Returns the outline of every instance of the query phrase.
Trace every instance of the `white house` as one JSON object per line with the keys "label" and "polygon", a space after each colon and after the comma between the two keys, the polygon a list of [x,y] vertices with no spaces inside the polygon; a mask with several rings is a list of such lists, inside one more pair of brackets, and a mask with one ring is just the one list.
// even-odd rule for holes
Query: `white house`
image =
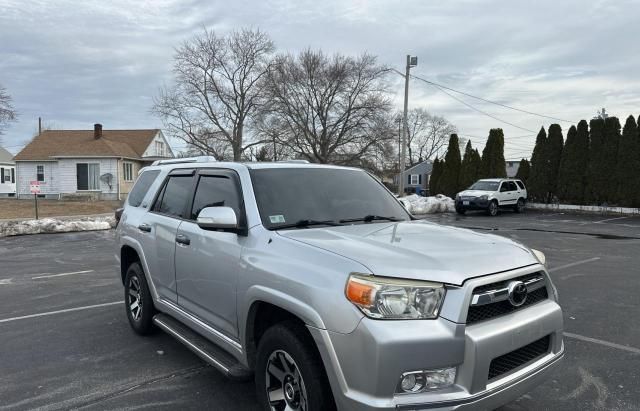
{"label": "white house", "polygon": [[15,164],[12,159],[13,155],[0,146],[0,197],[14,197],[16,194],[16,187]]}
{"label": "white house", "polygon": [[19,198],[30,197],[30,181],[38,181],[40,185],[40,198],[65,198],[88,197],[105,200],[118,200],[124,198],[129,192],[140,168],[158,159],[173,158],[174,154],[160,129],[118,130],[103,130],[102,124],[95,124],[93,130],[48,130],[35,137],[26,147],[15,156],[17,192]]}

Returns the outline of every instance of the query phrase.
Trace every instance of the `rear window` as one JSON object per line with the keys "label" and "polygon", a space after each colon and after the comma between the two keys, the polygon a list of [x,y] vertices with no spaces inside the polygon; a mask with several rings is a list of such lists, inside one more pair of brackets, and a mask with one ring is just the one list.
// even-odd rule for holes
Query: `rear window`
{"label": "rear window", "polygon": [[130,192],[127,200],[128,204],[134,207],[138,207],[142,202],[150,187],[160,172],[159,170],[144,171],[138,178],[131,192]]}
{"label": "rear window", "polygon": [[187,199],[191,191],[192,176],[170,176],[158,197],[153,207],[153,211],[171,216],[182,217],[184,213]]}

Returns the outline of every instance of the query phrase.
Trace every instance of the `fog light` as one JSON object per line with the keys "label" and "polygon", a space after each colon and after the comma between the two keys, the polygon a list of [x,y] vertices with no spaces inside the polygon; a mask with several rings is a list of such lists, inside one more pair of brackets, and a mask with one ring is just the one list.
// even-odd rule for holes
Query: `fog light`
{"label": "fog light", "polygon": [[455,381],[456,369],[455,367],[443,369],[407,372],[402,374],[399,385],[396,392],[403,393],[414,393],[440,389],[453,385]]}

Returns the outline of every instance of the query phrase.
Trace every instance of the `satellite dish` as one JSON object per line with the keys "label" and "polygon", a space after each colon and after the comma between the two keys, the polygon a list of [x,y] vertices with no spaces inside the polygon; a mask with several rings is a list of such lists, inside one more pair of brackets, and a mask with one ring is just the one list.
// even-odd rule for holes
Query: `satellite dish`
{"label": "satellite dish", "polygon": [[108,185],[110,190],[112,189],[113,174],[109,173],[106,173],[100,176],[100,181]]}

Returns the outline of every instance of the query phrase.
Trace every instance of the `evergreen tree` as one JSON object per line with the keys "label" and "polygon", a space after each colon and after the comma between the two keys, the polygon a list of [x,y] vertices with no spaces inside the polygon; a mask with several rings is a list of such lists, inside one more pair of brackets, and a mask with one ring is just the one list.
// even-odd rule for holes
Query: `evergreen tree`
{"label": "evergreen tree", "polygon": [[506,178],[506,164],[504,156],[504,135],[502,129],[490,129],[489,136],[482,155],[482,169],[481,173],[484,178]]}
{"label": "evergreen tree", "polygon": [[546,156],[548,163],[548,167],[546,171],[546,182],[548,194],[547,193],[549,201],[552,196],[556,195],[558,177],[558,173],[561,161],[564,142],[561,127],[557,124],[550,124],[546,148]]}
{"label": "evergreen tree", "polygon": [[465,148],[465,153],[461,165],[459,184],[460,189],[465,189],[471,186],[478,178],[479,169],[481,165],[481,159],[477,150],[472,148],[471,141],[468,141]]}
{"label": "evergreen tree", "polygon": [[618,152],[618,145],[620,138],[620,125],[619,120],[615,117],[607,117],[606,119],[598,118],[590,120],[590,138],[587,195],[588,200],[597,204],[601,204],[615,202],[617,195],[618,186],[616,176],[616,164]]}
{"label": "evergreen tree", "polygon": [[640,138],[636,121],[633,116],[629,116],[625,123],[619,143],[617,159],[617,171],[616,175],[618,183],[617,198],[619,206],[637,206],[640,190]]}
{"label": "evergreen tree", "polygon": [[515,177],[523,181],[526,185],[530,175],[530,165],[529,161],[525,159],[521,159],[518,170]]}
{"label": "evergreen tree", "polygon": [[442,173],[439,184],[443,194],[453,198],[459,190],[459,183],[461,164],[461,157],[459,145],[459,140],[457,134],[451,134],[447,151],[445,157],[444,165],[442,168]]}
{"label": "evergreen tree", "polygon": [[577,131],[576,127],[572,125],[568,131],[565,145],[562,154],[558,175],[556,194],[561,201],[565,203],[576,204],[576,199],[572,198],[572,193],[571,192],[574,187],[582,182],[582,171],[575,169],[577,149]]}
{"label": "evergreen tree", "polygon": [[544,127],[542,127],[537,136],[531,159],[531,167],[527,190],[530,198],[536,201],[546,201],[547,187],[546,171],[548,166],[546,155],[547,136]]}
{"label": "evergreen tree", "polygon": [[432,170],[429,181],[429,196],[433,196],[441,192],[440,187],[440,180],[442,173],[443,162],[436,157],[434,161],[432,166]]}

